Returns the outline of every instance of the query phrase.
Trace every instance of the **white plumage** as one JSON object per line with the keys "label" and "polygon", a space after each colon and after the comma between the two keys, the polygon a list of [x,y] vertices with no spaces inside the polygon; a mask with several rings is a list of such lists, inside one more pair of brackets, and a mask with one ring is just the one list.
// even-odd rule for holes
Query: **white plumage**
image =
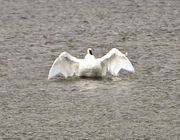
{"label": "white plumage", "polygon": [[48,79],[50,79],[59,74],[61,74],[66,77],[78,76],[93,77],[101,77],[106,76],[107,72],[108,72],[114,76],[117,76],[120,70],[123,69],[134,73],[135,71],[131,63],[127,57],[125,56],[128,54],[125,54],[121,53],[118,49],[114,48],[110,50],[107,54],[100,58],[98,58],[96,59],[92,53],[92,49],[90,47],[87,51],[87,53],[84,59],[79,59],[73,56],[66,52],[61,53],[59,56],[54,62],[49,72]]}

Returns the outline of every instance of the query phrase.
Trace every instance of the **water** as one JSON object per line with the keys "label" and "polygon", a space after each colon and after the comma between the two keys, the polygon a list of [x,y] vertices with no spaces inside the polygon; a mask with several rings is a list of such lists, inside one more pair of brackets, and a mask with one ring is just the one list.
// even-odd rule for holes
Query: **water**
{"label": "water", "polygon": [[[1,1],[0,10],[0,84],[1,91],[0,96],[0,138],[13,139],[23,139],[27,138],[38,139],[114,139],[180,139],[180,134],[180,62],[180,9],[178,0],[168,1],[150,1],[146,2],[141,0],[133,1],[79,1],[41,1],[35,0],[30,2],[26,1]],[[135,68],[136,73],[132,74],[125,72],[121,72],[119,77],[109,77],[101,79],[87,79],[75,78],[65,79],[61,77],[50,81],[47,80],[48,72],[55,58],[63,51],[67,51],[74,56],[83,58],[86,53],[86,49],[90,47],[93,48],[97,57],[100,57],[108,52],[113,47],[117,48],[124,53],[128,51],[128,56]]]}

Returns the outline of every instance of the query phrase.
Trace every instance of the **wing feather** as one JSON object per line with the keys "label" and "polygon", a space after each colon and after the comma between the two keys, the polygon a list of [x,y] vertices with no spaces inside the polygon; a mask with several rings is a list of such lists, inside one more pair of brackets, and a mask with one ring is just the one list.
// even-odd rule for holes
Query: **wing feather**
{"label": "wing feather", "polygon": [[105,68],[106,69],[108,69],[106,70],[112,74],[112,75],[117,76],[120,70],[123,69],[134,73],[135,71],[133,66],[129,60],[126,56],[125,54],[121,53],[118,49],[114,48],[110,50],[106,55],[101,58],[99,58],[99,59]]}
{"label": "wing feather", "polygon": [[81,60],[82,59],[79,59],[73,56],[66,52],[64,52],[60,54],[58,58],[56,58],[56,59],[53,63],[51,67],[49,72],[48,79],[50,79],[55,76],[59,74],[61,74],[66,77],[70,77],[74,75],[77,75],[78,71],[79,64]]}

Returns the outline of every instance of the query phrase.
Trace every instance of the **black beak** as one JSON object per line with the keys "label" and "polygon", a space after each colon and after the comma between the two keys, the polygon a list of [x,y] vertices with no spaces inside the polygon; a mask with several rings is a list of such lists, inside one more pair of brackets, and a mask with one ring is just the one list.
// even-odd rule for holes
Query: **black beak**
{"label": "black beak", "polygon": [[92,52],[92,50],[89,50],[89,52],[92,56],[93,55]]}

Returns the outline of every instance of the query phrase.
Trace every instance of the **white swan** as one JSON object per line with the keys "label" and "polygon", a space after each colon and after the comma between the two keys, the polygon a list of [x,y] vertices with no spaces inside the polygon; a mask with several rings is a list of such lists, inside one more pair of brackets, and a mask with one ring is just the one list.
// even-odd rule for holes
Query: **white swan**
{"label": "white swan", "polygon": [[76,76],[95,77],[101,77],[106,76],[106,73],[109,72],[114,76],[117,76],[120,70],[123,69],[134,73],[135,71],[131,63],[127,57],[125,56],[128,54],[125,54],[121,53],[118,49],[114,48],[110,50],[107,54],[100,58],[97,58],[97,60],[93,54],[92,55],[92,50],[90,47],[87,51],[87,53],[84,59],[79,59],[73,56],[66,52],[61,53],[59,56],[54,62],[49,72],[48,79],[50,79],[57,75],[57,74],[61,74],[66,77]]}

